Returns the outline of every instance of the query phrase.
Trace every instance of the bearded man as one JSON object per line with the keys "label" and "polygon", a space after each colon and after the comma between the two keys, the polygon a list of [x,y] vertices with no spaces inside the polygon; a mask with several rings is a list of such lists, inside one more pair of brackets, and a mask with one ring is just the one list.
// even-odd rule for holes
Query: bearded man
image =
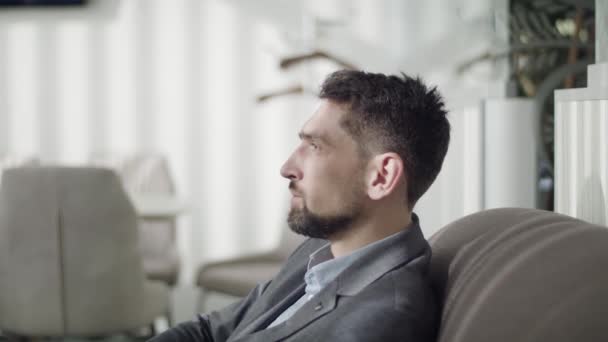
{"label": "bearded man", "polygon": [[194,321],[181,324],[156,337],[153,341],[261,341],[381,341],[422,342],[435,340],[438,321],[438,307],[427,274],[432,251],[422,234],[417,216],[413,212],[414,205],[430,186],[440,171],[449,144],[450,130],[443,101],[434,87],[430,89],[419,79],[404,75],[395,76],[343,70],[329,75],[321,86],[319,107],[298,133],[301,141],[281,169],[281,175],[287,179],[292,196],[287,223],[294,232],[310,237],[289,257],[282,269],[273,279],[259,285],[244,299],[222,310],[199,316]]}

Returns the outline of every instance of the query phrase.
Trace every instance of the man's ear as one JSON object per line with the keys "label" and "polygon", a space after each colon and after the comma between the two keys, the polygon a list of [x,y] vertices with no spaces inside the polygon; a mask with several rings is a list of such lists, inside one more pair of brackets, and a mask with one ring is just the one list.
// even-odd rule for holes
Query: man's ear
{"label": "man's ear", "polygon": [[392,152],[375,155],[370,161],[367,176],[367,192],[369,197],[374,200],[379,200],[393,193],[400,185],[404,180],[404,167],[403,162],[399,155]]}

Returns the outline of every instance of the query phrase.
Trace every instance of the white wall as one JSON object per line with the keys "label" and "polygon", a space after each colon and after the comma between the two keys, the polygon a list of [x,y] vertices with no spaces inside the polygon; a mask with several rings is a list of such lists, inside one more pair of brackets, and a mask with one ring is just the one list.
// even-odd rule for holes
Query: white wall
{"label": "white wall", "polygon": [[280,32],[267,24],[256,20],[223,1],[104,0],[90,2],[90,6],[79,8],[2,9],[0,15],[0,153],[16,155],[38,155],[44,162],[77,164],[85,162],[92,153],[106,150],[120,154],[140,151],[158,151],[169,158],[180,195],[188,199],[190,210],[181,220],[178,234],[185,259],[185,278],[191,278],[195,265],[203,261],[268,248],[277,241],[285,210],[286,184],[279,176],[279,167],[297,139],[296,130],[315,102],[311,97],[283,98],[261,106],[255,103],[255,95],[292,83],[278,69],[278,56],[285,48]]}
{"label": "white wall", "polygon": [[599,63],[588,67],[588,87],[579,89],[559,90],[555,92],[556,113],[555,146],[556,159],[555,164],[556,183],[555,206],[555,211],[604,226],[608,224],[608,208],[606,198],[608,198],[608,63]]}
{"label": "white wall", "polygon": [[[484,97],[478,90],[503,81],[496,65],[483,63],[467,76],[454,73],[457,66],[497,44],[492,17],[494,7],[482,0],[434,1],[366,0],[348,1],[202,0],[91,0],[89,6],[78,8],[1,9],[0,14],[0,153],[38,155],[46,162],[79,164],[94,152],[109,151],[121,154],[140,151],[157,151],[169,157],[180,195],[189,200],[190,210],[180,221],[178,237],[185,260],[183,281],[191,281],[196,266],[204,261],[271,248],[284,225],[288,185],[279,176],[279,167],[297,141],[296,131],[315,106],[313,95],[286,96],[261,104],[254,103],[257,95],[302,82],[313,91],[326,73],[337,66],[319,63],[280,72],[278,65],[279,58],[317,47],[325,49],[369,71],[418,73],[439,86],[448,97],[448,106],[456,112],[472,113],[468,105]],[[478,181],[468,168],[456,171],[463,161],[455,155],[446,160],[446,174],[452,172],[456,180],[444,176],[419,207],[427,235],[452,219],[475,208],[475,189],[460,192],[452,186],[464,178],[474,183]],[[472,145],[465,133],[474,128],[466,118],[456,120],[455,144]],[[446,206],[463,196],[471,199],[460,208]],[[333,23],[325,27],[314,27],[313,15]],[[437,221],[434,209],[447,213]],[[463,85],[472,91],[460,92]]]}
{"label": "white wall", "polygon": [[587,68],[587,88],[556,90],[555,95],[555,178],[556,182],[555,211],[604,226],[608,225],[608,208],[605,201],[608,196],[608,31],[608,3],[603,0],[596,0],[595,5],[596,40],[595,63]]}

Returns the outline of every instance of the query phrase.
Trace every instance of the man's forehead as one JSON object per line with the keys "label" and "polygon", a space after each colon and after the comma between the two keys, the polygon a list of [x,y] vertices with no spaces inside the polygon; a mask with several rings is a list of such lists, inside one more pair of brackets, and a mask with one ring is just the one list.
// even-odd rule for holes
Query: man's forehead
{"label": "man's forehead", "polygon": [[301,139],[310,139],[321,140],[327,142],[331,141],[331,132],[325,127],[319,126],[309,120],[302,128],[298,134]]}
{"label": "man's forehead", "polygon": [[302,127],[301,133],[308,135],[325,135],[338,132],[335,132],[343,129],[340,126],[340,121],[345,111],[343,106],[327,100],[321,100],[318,105],[313,115],[305,123]]}

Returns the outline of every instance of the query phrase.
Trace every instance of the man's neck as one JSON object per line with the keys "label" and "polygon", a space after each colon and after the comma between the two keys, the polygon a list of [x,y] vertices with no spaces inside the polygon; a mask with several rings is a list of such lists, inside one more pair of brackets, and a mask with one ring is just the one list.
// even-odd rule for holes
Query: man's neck
{"label": "man's neck", "polygon": [[411,211],[406,212],[402,212],[387,214],[389,215],[375,216],[379,219],[371,220],[366,220],[354,225],[347,230],[329,239],[331,243],[331,251],[334,257],[338,257],[349,254],[354,251],[376,241],[378,241],[394,234],[402,230],[411,224]]}

